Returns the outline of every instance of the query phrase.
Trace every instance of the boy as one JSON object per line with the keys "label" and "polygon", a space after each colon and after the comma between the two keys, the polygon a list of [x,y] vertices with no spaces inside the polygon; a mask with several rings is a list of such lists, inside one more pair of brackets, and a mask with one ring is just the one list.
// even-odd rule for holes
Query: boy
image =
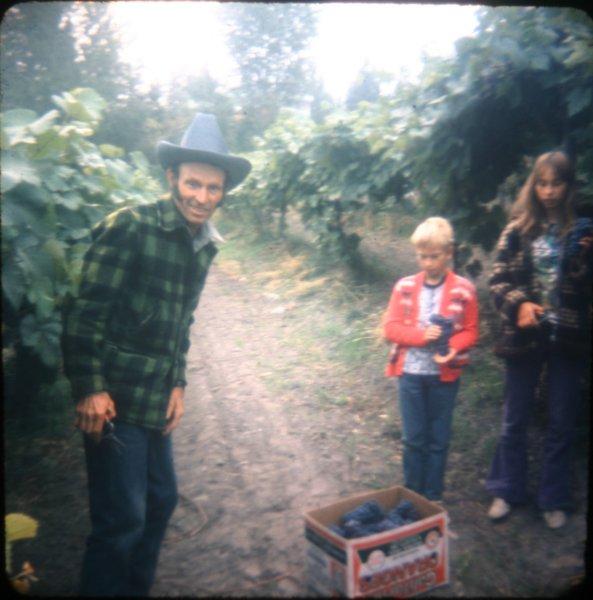
{"label": "boy", "polygon": [[462,367],[468,362],[467,349],[476,343],[478,332],[478,312],[476,292],[472,283],[450,270],[454,241],[452,228],[448,221],[440,217],[431,217],[418,226],[411,237],[421,272],[402,278],[395,284],[384,320],[384,337],[394,344],[385,375],[399,377],[399,403],[403,426],[403,461],[405,486],[434,501],[442,501],[444,474],[450,437],[453,410]]}

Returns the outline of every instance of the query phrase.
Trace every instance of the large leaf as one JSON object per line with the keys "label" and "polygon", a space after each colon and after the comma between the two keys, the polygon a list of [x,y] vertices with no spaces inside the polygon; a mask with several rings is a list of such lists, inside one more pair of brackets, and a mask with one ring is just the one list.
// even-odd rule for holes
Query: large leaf
{"label": "large leaf", "polygon": [[1,124],[3,128],[22,128],[29,125],[37,120],[37,115],[34,111],[27,109],[19,109],[13,109],[2,113],[1,118]]}
{"label": "large leaf", "polygon": [[65,277],[67,272],[67,268],[65,248],[65,244],[55,238],[50,238],[43,244],[42,248],[43,252],[47,253],[52,259],[54,272],[59,277]]}
{"label": "large leaf", "polygon": [[141,170],[148,171],[150,167],[150,163],[148,161],[146,157],[142,152],[138,151],[130,152],[130,158],[134,166]]}
{"label": "large leaf", "polygon": [[59,112],[56,110],[52,110],[47,113],[29,125],[29,129],[34,135],[38,136],[50,130],[59,116]]}
{"label": "large leaf", "polygon": [[578,87],[572,90],[568,95],[568,115],[571,117],[577,114],[590,105],[592,100],[591,86],[586,87]]}
{"label": "large leaf", "polygon": [[38,220],[45,213],[47,212],[47,208],[51,203],[51,194],[43,187],[27,181],[21,183],[10,191],[10,197],[15,199],[18,202],[37,210],[36,217]]}
{"label": "large leaf", "polygon": [[35,239],[46,237],[48,230],[48,224],[45,213],[45,207],[42,201],[44,191],[37,187],[28,189],[24,184],[4,196],[2,210],[2,218],[3,234],[9,238],[18,237],[20,246],[30,238]]}
{"label": "large leaf", "polygon": [[55,195],[55,202],[61,205],[70,210],[77,210],[84,206],[84,201],[80,194],[73,192],[65,192]]}
{"label": "large leaf", "polygon": [[58,316],[54,314],[53,318],[38,318],[31,314],[25,317],[20,325],[20,333],[23,344],[35,350],[45,365],[51,368],[56,368],[60,363],[60,343],[61,325]]}
{"label": "large leaf", "polygon": [[25,283],[24,278],[18,264],[15,260],[4,261],[2,269],[2,289],[3,293],[15,310],[19,309],[25,293]]}
{"label": "large leaf", "polygon": [[90,124],[94,124],[100,120],[102,111],[107,105],[105,101],[97,92],[90,88],[77,88],[58,96],[52,96],[52,100],[70,116],[74,119],[85,122]]}
{"label": "large leaf", "polygon": [[41,319],[47,319],[54,312],[56,305],[55,294],[54,296],[55,286],[51,286],[49,281],[49,279],[37,281],[34,288],[29,287],[26,295],[29,302],[34,305],[36,316]]}
{"label": "large leaf", "polygon": [[28,125],[35,122],[37,118],[37,114],[33,111],[26,109],[13,109],[1,114],[1,120],[3,143],[3,147],[8,148],[23,143],[27,144],[36,142],[34,136],[29,130]]}
{"label": "large leaf", "polygon": [[119,147],[109,144],[100,144],[99,148],[103,156],[109,158],[119,158],[123,157],[125,153],[123,149]]}
{"label": "large leaf", "polygon": [[57,166],[53,163],[48,162],[40,172],[42,178],[45,186],[50,192],[63,192],[70,191],[72,185],[71,178],[75,171],[68,167]]}
{"label": "large leaf", "polygon": [[60,132],[59,128],[50,128],[40,134],[36,139],[36,143],[29,146],[28,151],[29,157],[34,160],[53,159],[57,159],[62,156],[67,149],[68,145],[68,140]]}
{"label": "large leaf", "polygon": [[6,193],[21,183],[29,183],[35,186],[41,185],[39,175],[35,166],[32,162],[22,157],[14,155],[2,155],[1,189],[2,193]]}

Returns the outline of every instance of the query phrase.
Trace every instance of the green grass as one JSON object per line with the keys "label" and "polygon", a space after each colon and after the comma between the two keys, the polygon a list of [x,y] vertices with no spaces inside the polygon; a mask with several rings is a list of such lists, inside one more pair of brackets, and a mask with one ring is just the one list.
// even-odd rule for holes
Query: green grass
{"label": "green grass", "polygon": [[372,360],[375,356],[376,352],[371,346],[368,332],[364,328],[364,322],[362,319],[358,320],[349,319],[347,323],[331,322],[324,325],[314,334],[319,340],[328,344],[331,349],[331,359],[340,363],[346,368],[354,368],[360,365],[362,361]]}
{"label": "green grass", "polygon": [[320,404],[322,406],[327,408],[333,406],[344,406],[349,404],[349,400],[346,396],[339,394],[334,394],[323,389],[318,388],[315,393],[316,397]]}
{"label": "green grass", "polygon": [[242,262],[246,261],[249,262],[254,261],[258,262],[264,260],[269,251],[270,241],[262,238],[253,238],[249,241],[235,237],[225,237],[225,243],[219,245],[219,257],[225,260],[233,260]]}
{"label": "green grass", "polygon": [[[329,408],[362,411],[377,400],[377,392],[371,383],[364,389],[364,379],[370,373],[381,378],[387,351],[377,332],[382,312],[386,306],[392,283],[385,261],[392,260],[384,253],[375,255],[371,245],[372,273],[364,282],[347,270],[323,271],[316,262],[314,247],[290,233],[285,240],[254,236],[253,231],[233,230],[224,226],[228,242],[221,247],[220,260],[238,261],[242,273],[250,280],[257,280],[257,274],[269,271],[276,280],[270,280],[282,301],[294,301],[295,324],[290,333],[290,342],[299,352],[299,358],[295,366],[326,365],[333,377],[342,378],[344,386],[341,393],[333,394],[319,389],[312,397],[325,410]],[[472,363],[464,370],[454,416],[451,450],[460,454],[459,477],[465,479],[476,465],[488,464],[494,452],[500,429],[504,374],[503,363],[491,352],[496,333],[495,320],[483,278],[478,283],[481,319],[481,336],[479,345],[472,350]],[[374,220],[374,226],[406,240],[418,219],[405,214],[403,219],[395,226]],[[280,375],[266,377],[267,383],[277,391],[290,390],[290,370]],[[326,280],[323,285],[305,289],[307,293],[297,294],[298,286],[324,274]],[[348,400],[348,385],[354,381],[358,383],[355,399]],[[585,451],[588,429],[579,438]]]}

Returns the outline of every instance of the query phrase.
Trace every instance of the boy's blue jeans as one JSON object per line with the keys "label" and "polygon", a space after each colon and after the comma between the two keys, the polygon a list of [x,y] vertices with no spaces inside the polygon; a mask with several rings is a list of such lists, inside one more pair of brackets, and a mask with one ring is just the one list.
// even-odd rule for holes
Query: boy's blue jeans
{"label": "boy's blue jeans", "polygon": [[431,500],[441,500],[444,484],[444,475],[451,432],[451,426],[455,400],[459,386],[459,380],[452,382],[441,382],[438,375],[417,375],[404,373],[399,379],[399,403],[403,426],[403,461],[405,486]]}
{"label": "boy's blue jeans", "polygon": [[92,530],[88,538],[82,568],[80,596],[147,596],[154,579],[160,546],[169,520],[177,503],[177,490],[174,470],[171,435],[165,436],[160,432],[115,420],[114,434],[123,446],[108,438],[97,444],[84,434]]}
{"label": "boy's blue jeans", "polygon": [[532,411],[536,388],[544,362],[547,362],[548,392],[548,422],[537,502],[540,510],[569,510],[571,506],[570,456],[578,412],[581,401],[580,388],[581,378],[586,364],[584,360],[568,357],[559,353],[551,352],[544,354],[506,361],[506,373],[502,430],[486,483],[486,489],[494,496],[504,498],[507,502],[520,504],[527,501],[528,462],[527,441],[527,428]]}

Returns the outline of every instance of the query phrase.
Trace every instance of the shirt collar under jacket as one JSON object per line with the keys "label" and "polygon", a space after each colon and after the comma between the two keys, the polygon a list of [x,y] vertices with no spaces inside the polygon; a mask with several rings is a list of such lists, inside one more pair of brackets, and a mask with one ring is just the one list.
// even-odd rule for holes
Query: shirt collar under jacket
{"label": "shirt collar under jacket", "polygon": [[194,252],[196,253],[207,244],[210,242],[217,242],[224,243],[224,238],[220,234],[216,228],[210,221],[206,221],[195,236],[192,238]]}

